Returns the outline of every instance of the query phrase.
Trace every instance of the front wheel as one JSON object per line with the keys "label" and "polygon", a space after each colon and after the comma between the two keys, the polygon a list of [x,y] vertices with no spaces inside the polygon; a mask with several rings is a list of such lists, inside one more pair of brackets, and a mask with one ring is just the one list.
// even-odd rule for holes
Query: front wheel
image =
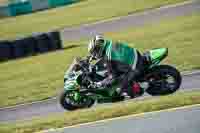
{"label": "front wheel", "polygon": [[92,106],[95,102],[96,101],[88,97],[84,96],[78,96],[77,98],[78,93],[75,91],[64,91],[66,90],[62,91],[59,98],[60,98],[59,101],[62,107],[67,110],[71,111],[76,110],[82,108],[88,108]]}
{"label": "front wheel", "polygon": [[166,95],[171,94],[175,92],[179,89],[180,85],[181,85],[182,79],[180,72],[175,68],[171,66],[167,65],[159,65],[161,66],[157,66],[153,68],[152,68],[151,72],[146,76],[146,80],[148,80],[150,84],[150,87],[145,91],[149,94],[153,96],[160,95]]}

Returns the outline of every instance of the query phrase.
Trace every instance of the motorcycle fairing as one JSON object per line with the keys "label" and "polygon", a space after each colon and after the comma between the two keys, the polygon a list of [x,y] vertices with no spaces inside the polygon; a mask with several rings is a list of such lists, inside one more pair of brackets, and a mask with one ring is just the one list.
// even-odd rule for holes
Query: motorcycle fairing
{"label": "motorcycle fairing", "polygon": [[158,49],[153,49],[149,51],[152,65],[154,66],[160,63],[168,54],[168,49],[166,48],[156,48]]}

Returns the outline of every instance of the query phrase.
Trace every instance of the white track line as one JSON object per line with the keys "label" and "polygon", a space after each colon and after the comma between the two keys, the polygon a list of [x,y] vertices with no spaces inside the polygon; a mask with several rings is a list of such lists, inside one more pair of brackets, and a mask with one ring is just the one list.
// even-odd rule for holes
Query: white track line
{"label": "white track line", "polygon": [[122,16],[114,17],[102,20],[95,22],[88,23],[75,26],[71,26],[70,28],[70,26],[63,29],[59,29],[61,30],[63,31],[61,32],[66,31],[76,28],[81,27],[86,27],[90,26],[104,23],[114,21],[116,21],[122,18],[125,18],[131,16],[137,16],[143,14],[147,14],[150,12],[148,11],[155,10],[160,10],[164,9],[171,8],[184,5],[192,3],[198,1],[196,0],[187,0],[189,1],[182,2],[175,4],[171,4],[164,6],[159,7],[157,8],[153,8],[147,9],[142,11],[134,12],[131,14],[124,16]]}
{"label": "white track line", "polygon": [[140,117],[146,115],[159,113],[164,112],[170,112],[178,110],[189,109],[189,108],[200,107],[200,104],[194,104],[196,105],[192,105],[179,107],[167,109],[155,111],[142,113],[130,115],[119,117],[113,118],[102,120],[91,122],[80,124],[75,125],[66,127],[60,128],[55,129],[53,128],[46,130],[44,130],[36,133],[46,133],[54,131],[59,131],[70,128],[74,128],[82,126],[86,126],[96,124],[104,123],[117,120],[127,119],[136,117]]}

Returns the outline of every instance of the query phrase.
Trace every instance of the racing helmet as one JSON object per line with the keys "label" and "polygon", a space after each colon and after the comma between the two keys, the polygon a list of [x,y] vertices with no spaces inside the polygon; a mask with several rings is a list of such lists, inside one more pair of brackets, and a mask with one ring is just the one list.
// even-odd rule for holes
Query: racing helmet
{"label": "racing helmet", "polygon": [[93,39],[90,40],[88,47],[88,51],[91,56],[98,59],[99,57],[100,59],[103,55],[103,49],[105,42],[105,41],[104,37],[100,35],[96,35]]}

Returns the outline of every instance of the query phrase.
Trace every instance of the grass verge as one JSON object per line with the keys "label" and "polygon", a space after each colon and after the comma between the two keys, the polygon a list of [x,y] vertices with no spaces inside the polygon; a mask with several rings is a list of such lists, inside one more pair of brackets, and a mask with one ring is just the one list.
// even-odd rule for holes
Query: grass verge
{"label": "grass verge", "polygon": [[0,20],[0,39],[9,39],[14,38],[18,36],[21,36],[28,35],[34,32],[39,32],[50,31],[50,30],[63,28],[67,26],[77,25],[85,23],[88,23],[100,20],[102,20],[118,16],[122,16],[127,15],[134,12],[142,11],[146,9],[154,8],[169,4],[172,4],[185,1],[187,0],[123,0],[123,5],[121,0],[83,0],[82,2],[68,6],[53,9],[26,15],[9,18],[3,19]]}
{"label": "grass verge", "polygon": [[[33,101],[45,99],[49,97],[57,94],[57,93],[63,85],[63,77],[65,69],[69,66],[75,56],[84,56],[87,54],[87,50],[86,45],[87,41],[80,41],[76,42],[66,42],[66,48],[63,50],[46,54],[31,57],[2,63],[0,65],[0,107]],[[164,63],[173,65],[177,67],[180,71],[186,70],[190,70],[200,68],[200,64],[199,60],[200,56],[199,49],[200,51],[200,29],[200,14],[195,14],[191,16],[180,17],[174,20],[164,21],[163,22],[151,25],[148,25],[142,28],[129,29],[125,31],[121,31],[116,33],[109,33],[105,35],[116,40],[124,40],[130,43],[130,45],[135,47],[142,51],[158,47],[169,47],[169,55]],[[75,46],[70,48],[70,45]]]}
{"label": "grass verge", "polygon": [[188,93],[180,92],[179,92],[173,95],[160,97],[156,97],[149,99],[141,101],[127,101],[119,103],[116,103],[109,106],[98,106],[94,108],[75,111],[73,112],[67,112],[63,114],[59,114],[52,116],[44,118],[36,118],[30,121],[22,121],[15,124],[0,124],[0,132],[3,133],[29,133],[38,131],[51,128],[58,128],[66,126],[69,126],[77,124],[95,121],[111,118],[135,114],[160,110],[183,106],[188,105],[196,104],[200,104],[200,91],[194,91],[190,92],[186,92]]}

